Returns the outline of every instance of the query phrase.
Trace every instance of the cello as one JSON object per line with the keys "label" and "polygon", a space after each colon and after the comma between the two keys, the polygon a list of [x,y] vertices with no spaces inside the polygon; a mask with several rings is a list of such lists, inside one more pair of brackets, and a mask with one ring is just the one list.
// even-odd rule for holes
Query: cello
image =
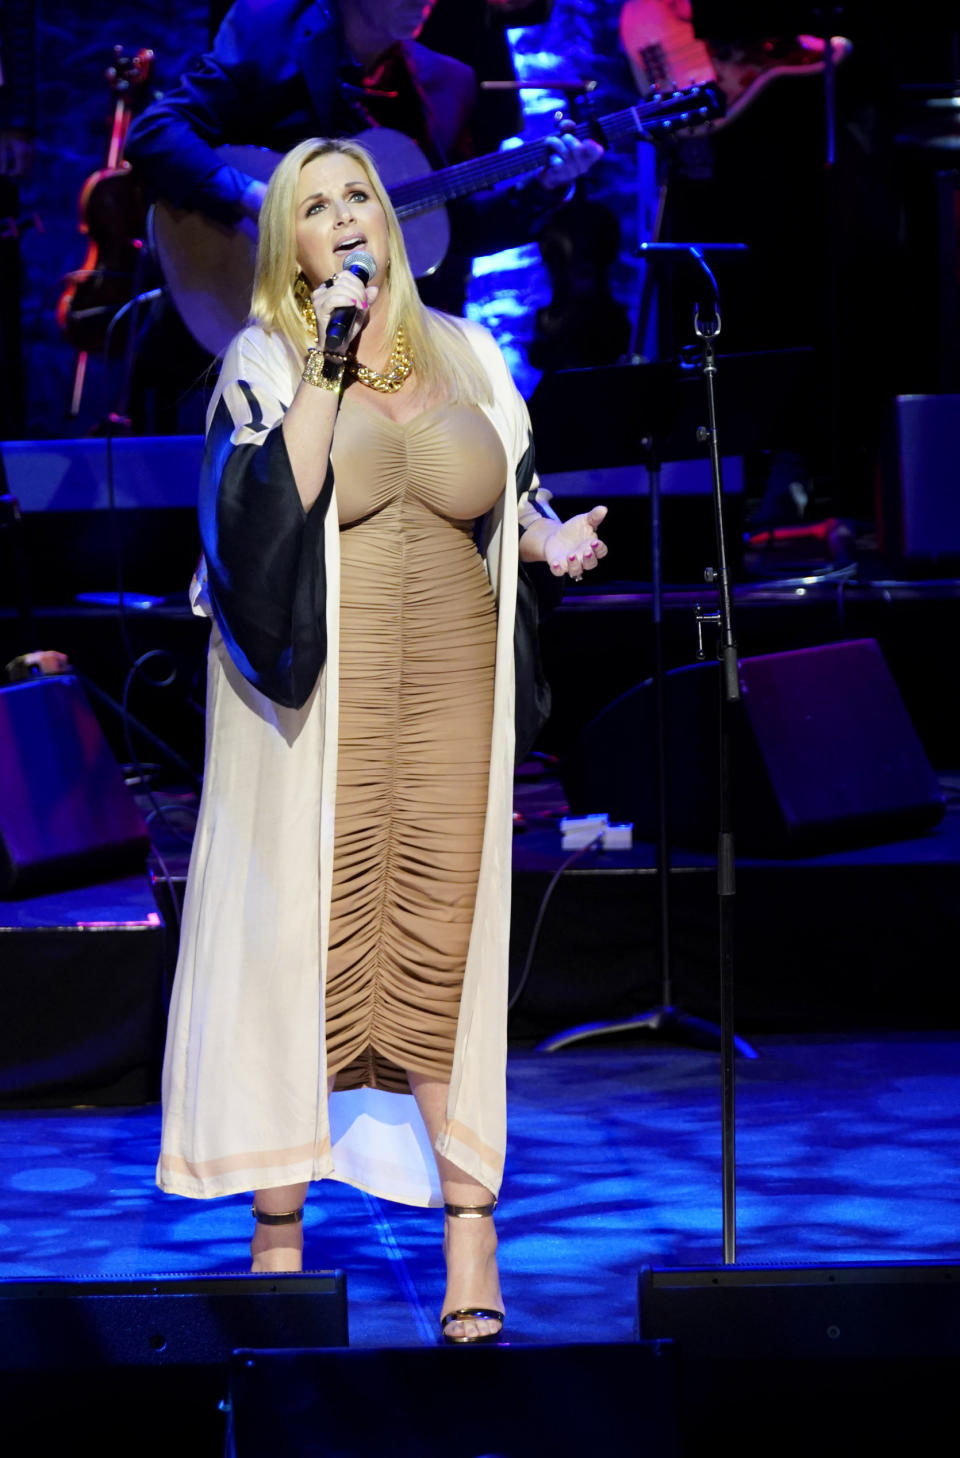
{"label": "cello", "polygon": [[141,189],[123,155],[128,130],[137,100],[143,96],[154,58],[153,50],[141,49],[133,56],[125,56],[123,46],[114,46],[114,61],[105,74],[115,99],[105,165],[87,177],[79,197],[79,232],[88,238],[86,255],[80,268],[69,272],[56,311],[57,321],[66,338],[78,351],[69,411],[72,418],[79,412],[89,354],[105,350],[107,331],[115,313],[135,294],[134,284],[144,246],[146,207]]}

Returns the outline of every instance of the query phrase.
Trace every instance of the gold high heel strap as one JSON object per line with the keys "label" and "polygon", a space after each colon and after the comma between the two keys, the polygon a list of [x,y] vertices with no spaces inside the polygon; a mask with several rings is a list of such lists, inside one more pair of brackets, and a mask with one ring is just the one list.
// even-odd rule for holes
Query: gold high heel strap
{"label": "gold high heel strap", "polygon": [[251,1211],[256,1221],[269,1226],[275,1226],[302,1222],[304,1210],[303,1206],[288,1212],[273,1214],[259,1210],[255,1203],[251,1207]]}
{"label": "gold high heel strap", "polygon": [[486,1205],[473,1207],[452,1205],[445,1203],[443,1207],[446,1214],[460,1218],[482,1218],[492,1216],[497,1206],[498,1201],[495,1197],[492,1202]]}

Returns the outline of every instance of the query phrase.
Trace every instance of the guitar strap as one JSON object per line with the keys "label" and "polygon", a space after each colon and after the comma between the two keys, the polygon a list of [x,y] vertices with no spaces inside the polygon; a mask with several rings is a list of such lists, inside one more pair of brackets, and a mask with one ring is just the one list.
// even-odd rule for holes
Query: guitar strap
{"label": "guitar strap", "polygon": [[428,145],[423,147],[432,157],[434,166],[446,166],[455,154],[457,144],[467,127],[477,98],[476,78],[469,67],[452,57],[439,54],[416,42],[405,42],[401,48],[412,91],[417,95],[425,120]]}
{"label": "guitar strap", "polygon": [[423,100],[413,81],[403,47],[398,43],[392,46],[371,69],[364,73],[360,67],[341,67],[341,92],[365,128],[386,128],[401,132],[412,139],[428,157],[432,166],[442,165],[445,159],[437,154],[428,125],[426,110]]}

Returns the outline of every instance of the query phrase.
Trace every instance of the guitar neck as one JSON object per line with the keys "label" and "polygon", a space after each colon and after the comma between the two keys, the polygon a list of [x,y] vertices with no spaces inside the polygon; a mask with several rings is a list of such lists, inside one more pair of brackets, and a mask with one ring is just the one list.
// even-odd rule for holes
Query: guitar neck
{"label": "guitar neck", "polygon": [[[401,183],[389,188],[390,197],[398,216],[402,220],[523,174],[539,171],[546,166],[550,151],[544,138],[511,149],[450,166],[409,182]],[[693,124],[718,112],[713,87],[689,88],[681,97],[661,99],[632,106],[602,118],[578,124],[572,134],[583,140],[599,136],[608,147],[633,140],[652,124],[662,122],[671,125]]]}

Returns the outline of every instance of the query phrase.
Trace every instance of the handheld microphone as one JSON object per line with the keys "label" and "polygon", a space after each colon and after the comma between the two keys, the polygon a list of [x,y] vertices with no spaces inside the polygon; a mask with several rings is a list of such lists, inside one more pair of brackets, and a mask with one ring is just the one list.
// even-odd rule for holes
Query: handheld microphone
{"label": "handheld microphone", "polygon": [[[344,307],[333,311],[328,321],[324,349],[332,353],[340,351],[355,319],[357,312],[356,307]],[[375,275],[377,270],[376,262],[370,254],[359,248],[349,252],[344,264],[344,270],[353,273],[366,286]]]}

